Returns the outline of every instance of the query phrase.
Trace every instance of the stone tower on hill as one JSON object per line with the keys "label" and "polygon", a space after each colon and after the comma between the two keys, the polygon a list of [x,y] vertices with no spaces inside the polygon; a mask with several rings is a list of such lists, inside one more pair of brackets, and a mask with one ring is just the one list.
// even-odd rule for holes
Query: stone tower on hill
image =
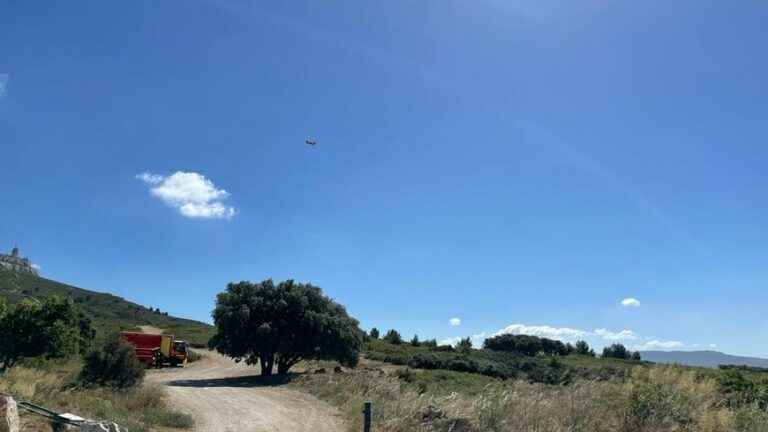
{"label": "stone tower on hill", "polygon": [[0,271],[10,271],[38,275],[37,271],[32,264],[27,258],[22,258],[19,254],[19,249],[15,245],[10,254],[0,254]]}

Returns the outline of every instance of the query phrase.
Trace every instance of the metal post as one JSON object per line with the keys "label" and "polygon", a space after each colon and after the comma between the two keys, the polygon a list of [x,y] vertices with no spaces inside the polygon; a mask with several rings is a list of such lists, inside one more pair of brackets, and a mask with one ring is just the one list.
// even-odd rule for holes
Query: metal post
{"label": "metal post", "polygon": [[364,411],[363,409],[364,419],[363,432],[370,432],[371,430],[372,405],[372,402],[368,401],[367,401],[365,402],[364,403]]}

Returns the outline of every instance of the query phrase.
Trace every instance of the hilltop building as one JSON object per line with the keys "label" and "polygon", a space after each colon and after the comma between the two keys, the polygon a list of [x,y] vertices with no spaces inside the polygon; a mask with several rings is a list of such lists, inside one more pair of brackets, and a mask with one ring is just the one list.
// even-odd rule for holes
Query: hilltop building
{"label": "hilltop building", "polygon": [[0,271],[11,271],[23,273],[29,273],[34,275],[38,275],[38,273],[28,258],[22,258],[19,254],[19,250],[16,245],[12,250],[10,254],[0,254]]}

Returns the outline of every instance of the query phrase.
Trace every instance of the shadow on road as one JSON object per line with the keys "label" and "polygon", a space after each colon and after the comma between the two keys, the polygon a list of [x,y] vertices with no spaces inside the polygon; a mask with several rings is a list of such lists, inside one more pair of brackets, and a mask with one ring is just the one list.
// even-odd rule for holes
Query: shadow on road
{"label": "shadow on road", "polygon": [[200,388],[207,387],[259,387],[278,386],[286,384],[300,374],[289,374],[285,376],[262,377],[258,375],[238,377],[226,378],[196,379],[180,380],[170,381],[166,383],[167,386],[180,387],[196,387]]}

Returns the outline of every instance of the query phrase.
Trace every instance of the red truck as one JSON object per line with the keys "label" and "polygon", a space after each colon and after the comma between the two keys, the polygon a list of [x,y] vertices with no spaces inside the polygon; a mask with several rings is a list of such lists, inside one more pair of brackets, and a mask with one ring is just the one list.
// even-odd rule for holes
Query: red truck
{"label": "red truck", "polygon": [[136,332],[121,332],[122,339],[133,345],[138,359],[149,367],[161,367],[167,364],[171,366],[185,365],[187,361],[187,357],[188,345],[186,341],[180,340],[175,340],[173,335],[156,334],[152,334]]}

